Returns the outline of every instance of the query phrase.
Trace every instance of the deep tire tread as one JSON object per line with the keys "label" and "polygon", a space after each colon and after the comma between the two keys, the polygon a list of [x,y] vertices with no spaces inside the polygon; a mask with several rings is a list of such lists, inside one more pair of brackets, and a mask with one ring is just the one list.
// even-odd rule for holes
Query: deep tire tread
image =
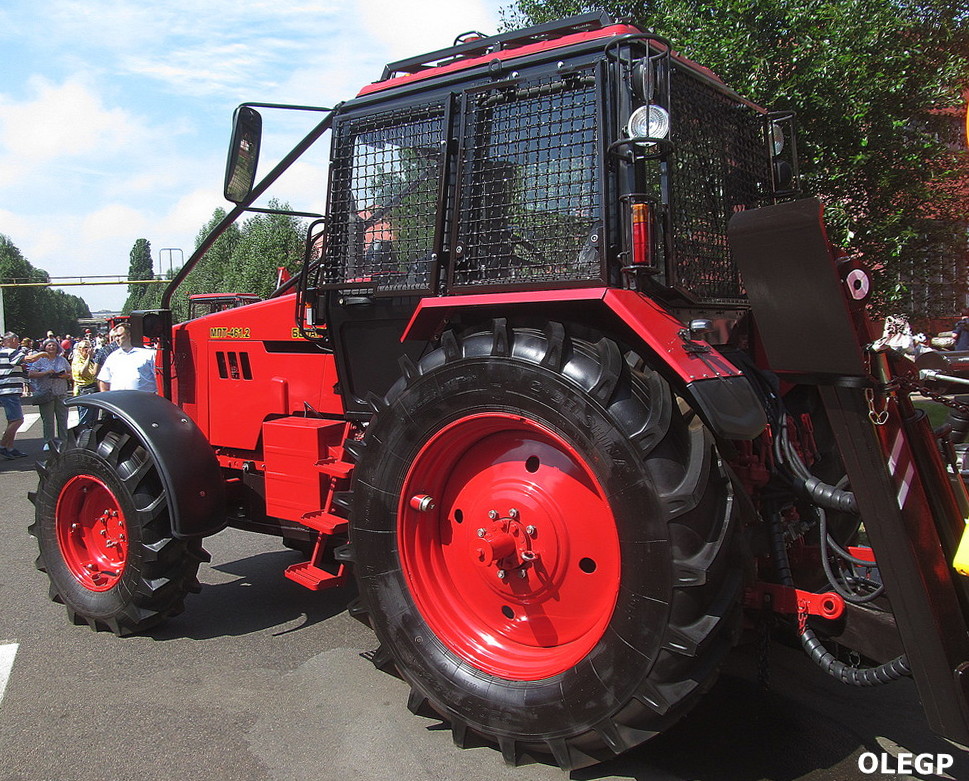
{"label": "deep tire tread", "polygon": [[[50,577],[50,599],[65,604],[69,620],[76,624],[86,624],[96,631],[110,631],[120,636],[144,632],[183,610],[185,594],[199,590],[198,566],[209,557],[199,540],[178,540],[171,536],[171,521],[157,468],[137,439],[117,419],[104,419],[96,425],[55,443],[44,465],[38,464],[39,484],[36,494],[35,517],[27,531],[37,539],[40,551],[35,564]],[[116,479],[118,499],[128,506],[129,537],[136,528],[136,540],[131,541],[126,569],[118,585],[106,592],[89,592],[68,573],[56,541],[54,513],[61,485],[73,474],[83,474],[88,469],[101,470]],[[101,480],[103,475],[90,472]]]}
{"label": "deep tire tread", "polygon": [[[616,701],[611,714],[592,723],[561,725],[554,734],[510,736],[502,729],[464,717],[424,688],[401,661],[388,663],[412,685],[408,705],[430,706],[450,724],[455,745],[469,746],[473,734],[498,747],[506,763],[516,765],[524,755],[548,759],[568,771],[610,758],[646,741],[679,720],[713,683],[723,660],[736,641],[742,580],[736,552],[737,535],[732,518],[730,488],[710,437],[697,417],[673,392],[664,379],[635,356],[624,353],[616,342],[605,337],[591,343],[572,338],[560,323],[548,323],[543,330],[511,328],[506,320],[498,317],[487,332],[473,331],[460,337],[448,330],[442,335],[440,350],[424,357],[386,394],[387,420],[397,412],[392,407],[424,377],[457,361],[477,363],[496,359],[515,364],[525,362],[575,385],[611,418],[640,457],[664,509],[672,553],[667,627],[654,659],[642,656],[642,667],[650,670],[623,701]],[[383,431],[373,422],[363,441],[361,461],[380,459]],[[372,624],[373,606],[367,604],[366,568],[356,567],[362,601],[354,616]],[[393,648],[383,639],[378,654],[393,657]],[[377,485],[359,477],[363,471],[358,466],[353,485]],[[636,650],[633,640],[616,636],[616,640]],[[355,520],[351,514],[351,540]]]}

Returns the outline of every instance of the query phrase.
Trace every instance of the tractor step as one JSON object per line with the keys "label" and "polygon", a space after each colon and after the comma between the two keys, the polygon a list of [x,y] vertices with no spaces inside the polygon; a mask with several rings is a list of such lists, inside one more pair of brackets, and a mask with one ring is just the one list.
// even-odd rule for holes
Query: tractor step
{"label": "tractor step", "polygon": [[342,564],[336,573],[330,572],[315,565],[311,562],[304,562],[287,567],[284,573],[286,577],[313,591],[319,591],[331,588],[341,587],[347,583],[346,567]]}
{"label": "tractor step", "polygon": [[303,514],[299,519],[299,523],[316,531],[325,535],[343,534],[347,533],[348,523],[347,519],[326,511],[322,510]]}

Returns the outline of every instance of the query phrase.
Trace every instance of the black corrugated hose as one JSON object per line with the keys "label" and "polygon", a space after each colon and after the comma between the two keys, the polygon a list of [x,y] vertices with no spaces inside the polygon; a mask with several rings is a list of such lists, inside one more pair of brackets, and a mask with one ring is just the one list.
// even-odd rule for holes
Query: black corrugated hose
{"label": "black corrugated hose", "polygon": [[[825,648],[812,629],[806,625],[800,633],[800,641],[808,655],[823,671],[847,684],[857,686],[872,686],[885,684],[911,675],[906,655],[902,655],[890,661],[872,668],[858,668],[843,663]],[[794,584],[779,516],[775,513],[771,515],[772,543],[775,565],[778,577],[782,585],[794,588]]]}

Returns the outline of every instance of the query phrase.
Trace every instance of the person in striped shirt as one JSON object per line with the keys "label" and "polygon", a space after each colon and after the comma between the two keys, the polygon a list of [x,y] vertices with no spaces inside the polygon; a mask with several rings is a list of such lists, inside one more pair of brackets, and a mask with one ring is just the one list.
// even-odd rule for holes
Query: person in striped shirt
{"label": "person in striped shirt", "polygon": [[32,362],[42,357],[42,352],[28,357],[26,352],[20,345],[20,339],[16,333],[9,331],[3,334],[0,350],[0,405],[3,409],[6,417],[7,425],[0,439],[0,458],[6,459],[24,458],[27,454],[13,447],[15,436],[24,419],[21,403],[21,397],[24,385],[24,377],[22,366],[25,362]]}

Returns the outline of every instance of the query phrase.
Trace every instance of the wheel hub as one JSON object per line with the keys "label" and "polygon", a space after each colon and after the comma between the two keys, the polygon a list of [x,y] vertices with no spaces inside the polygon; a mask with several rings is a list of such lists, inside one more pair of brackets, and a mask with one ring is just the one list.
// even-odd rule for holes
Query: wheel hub
{"label": "wheel hub", "polygon": [[532,547],[532,538],[538,532],[534,526],[526,526],[518,519],[519,513],[514,507],[504,518],[495,510],[489,511],[489,525],[477,528],[478,543],[472,545],[472,558],[480,565],[494,569],[500,580],[515,570],[521,579],[527,577],[526,570],[538,560],[539,555]]}

